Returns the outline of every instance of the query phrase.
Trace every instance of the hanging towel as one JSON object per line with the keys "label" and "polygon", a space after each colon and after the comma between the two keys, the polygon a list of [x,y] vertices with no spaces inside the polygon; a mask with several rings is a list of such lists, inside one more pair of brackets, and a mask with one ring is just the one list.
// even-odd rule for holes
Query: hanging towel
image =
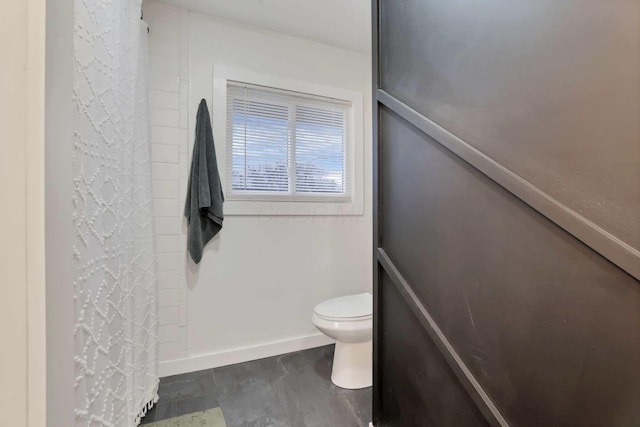
{"label": "hanging towel", "polygon": [[223,224],[223,207],[224,197],[217,165],[214,142],[209,113],[205,99],[202,99],[198,109],[196,121],[195,137],[189,181],[184,213],[188,223],[188,237],[187,242],[189,254],[197,265],[201,260],[204,247],[221,229]]}

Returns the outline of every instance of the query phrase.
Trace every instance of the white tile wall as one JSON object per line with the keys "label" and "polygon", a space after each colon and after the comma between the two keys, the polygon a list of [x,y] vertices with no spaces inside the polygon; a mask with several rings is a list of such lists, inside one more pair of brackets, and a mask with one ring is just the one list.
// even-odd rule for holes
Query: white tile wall
{"label": "white tile wall", "polygon": [[180,124],[180,114],[178,110],[168,109],[150,108],[150,122],[152,126],[156,126],[178,128]]}
{"label": "white tile wall", "polygon": [[155,217],[155,229],[157,235],[176,235],[180,234],[181,230],[181,215],[176,215],[173,217]]}
{"label": "white tile wall", "polygon": [[175,289],[176,283],[180,283],[180,276],[179,272],[175,271],[165,271],[158,273],[159,281],[159,288],[162,290],[171,289]]}
{"label": "white tile wall", "polygon": [[168,109],[175,108],[179,105],[179,94],[174,92],[170,92],[159,90],[150,90],[149,97],[150,107],[155,108],[164,108]]}
{"label": "white tile wall", "polygon": [[170,163],[154,162],[152,165],[152,175],[154,179],[156,178],[160,179],[169,180],[179,179],[179,164]]}
{"label": "white tile wall", "polygon": [[177,289],[161,289],[159,292],[159,302],[161,308],[165,308],[171,306],[175,306],[175,302],[179,297],[179,293]]}
{"label": "white tile wall", "polygon": [[161,342],[177,342],[179,338],[179,326],[175,325],[166,325],[164,326],[160,326],[159,331],[160,338]]}
{"label": "white tile wall", "polygon": [[154,211],[154,216],[159,217],[175,217],[178,212],[179,200],[177,199],[153,199]]}
{"label": "white tile wall", "polygon": [[154,144],[152,148],[152,161],[155,162],[178,163],[179,155],[179,145]]}
{"label": "white tile wall", "polygon": [[152,191],[153,197],[157,199],[176,199],[179,195],[178,182],[171,180],[156,180],[153,184]]}
{"label": "white tile wall", "polygon": [[162,70],[162,72],[172,76],[179,76],[180,64],[179,58],[175,58],[167,56],[151,54],[150,57],[150,68],[156,71]]}
{"label": "white tile wall", "polygon": [[149,78],[149,85],[150,89],[162,90],[172,92],[178,92],[179,88],[179,77],[165,74],[162,70],[158,71],[154,71],[150,69]]}
{"label": "white tile wall", "polygon": [[151,128],[151,140],[152,144],[177,144],[181,142],[180,129],[175,128],[163,127],[157,127],[155,126]]}
{"label": "white tile wall", "polygon": [[[165,271],[175,271],[184,270],[184,264],[185,262],[184,253],[175,252],[175,253],[157,253],[158,265],[158,271],[162,272]],[[176,305],[180,302],[175,300],[174,305]]]}
{"label": "white tile wall", "polygon": [[179,324],[179,307],[170,306],[168,307],[164,307],[159,310],[160,324],[162,326]]}
{"label": "white tile wall", "polygon": [[160,362],[188,357],[187,328],[188,308],[186,279],[185,275],[186,245],[182,224],[185,191],[189,165],[188,140],[188,22],[189,16],[186,10],[155,2],[145,3],[144,15],[149,25],[150,76],[149,89],[154,210],[156,231],[156,249],[158,258],[159,276]]}
{"label": "white tile wall", "polygon": [[157,243],[157,253],[170,253],[175,251],[180,245],[181,240],[179,235],[158,235],[156,245]]}

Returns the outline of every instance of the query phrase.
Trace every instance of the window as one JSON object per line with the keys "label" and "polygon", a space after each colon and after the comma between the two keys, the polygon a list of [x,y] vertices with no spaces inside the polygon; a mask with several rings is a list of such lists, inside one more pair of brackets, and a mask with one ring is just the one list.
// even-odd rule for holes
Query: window
{"label": "window", "polygon": [[364,166],[365,123],[364,93],[353,88],[332,86],[292,78],[286,68],[281,75],[272,75],[217,64],[213,66],[212,120],[219,165],[225,193],[225,216],[247,215],[264,216],[362,216],[364,212],[365,191]]}
{"label": "window", "polygon": [[295,201],[305,201],[350,202],[353,194],[351,114],[352,102],[236,82],[227,80],[227,92],[226,130],[227,134],[227,196],[230,200]]}

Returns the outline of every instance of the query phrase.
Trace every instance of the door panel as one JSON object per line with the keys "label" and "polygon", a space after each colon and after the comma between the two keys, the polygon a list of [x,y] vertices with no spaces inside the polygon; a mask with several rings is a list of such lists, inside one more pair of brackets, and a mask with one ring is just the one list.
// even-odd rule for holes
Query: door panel
{"label": "door panel", "polygon": [[640,251],[640,7],[640,0],[492,0],[486,1],[450,0],[381,0],[380,79],[382,88],[567,206]]}
{"label": "door panel", "polygon": [[[374,292],[374,423],[376,427],[498,425],[532,427],[628,427],[640,425],[640,171],[640,1],[542,0],[490,0],[485,2],[420,0],[374,0],[375,188],[375,240],[378,245]],[[600,240],[575,232],[571,220],[584,226]],[[624,257],[611,256],[603,241],[613,242]],[[536,205],[520,188],[535,194]]]}
{"label": "door panel", "polygon": [[406,303],[388,276],[384,273],[381,278],[383,311],[396,313],[384,318],[381,323],[381,332],[384,336],[385,344],[381,358],[384,368],[381,380],[383,415],[380,425],[422,427],[461,426],[489,426],[450,369],[430,338],[412,313],[406,310]]}
{"label": "door panel", "polygon": [[[617,418],[639,420],[640,367],[640,287],[634,279],[533,210],[524,203],[389,110],[382,108],[380,115],[381,190],[385,200],[381,210],[382,247],[507,420],[518,426],[604,426]],[[395,318],[401,310],[397,308],[390,317]],[[611,349],[616,349],[616,357],[611,357]]]}

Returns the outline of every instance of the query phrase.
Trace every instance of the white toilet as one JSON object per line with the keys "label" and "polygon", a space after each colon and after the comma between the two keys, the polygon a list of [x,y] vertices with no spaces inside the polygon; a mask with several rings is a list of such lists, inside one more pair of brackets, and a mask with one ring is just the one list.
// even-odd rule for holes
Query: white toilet
{"label": "white toilet", "polygon": [[372,339],[373,317],[373,298],[371,293],[363,293],[335,298],[322,302],[315,307],[312,319],[315,326],[322,332],[336,341],[331,380],[334,384],[345,389],[357,389],[372,386]]}

